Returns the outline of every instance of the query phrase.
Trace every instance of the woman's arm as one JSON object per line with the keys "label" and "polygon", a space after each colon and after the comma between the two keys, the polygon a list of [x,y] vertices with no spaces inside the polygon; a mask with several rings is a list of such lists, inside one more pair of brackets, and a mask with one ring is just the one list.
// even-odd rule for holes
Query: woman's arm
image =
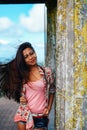
{"label": "woman's arm", "polygon": [[54,92],[52,95],[50,92],[49,97],[48,103],[48,107],[49,113],[52,107],[54,96]]}
{"label": "woman's arm", "polygon": [[54,93],[50,93],[49,96],[48,105],[43,112],[44,115],[49,115],[50,111],[52,107],[54,97]]}

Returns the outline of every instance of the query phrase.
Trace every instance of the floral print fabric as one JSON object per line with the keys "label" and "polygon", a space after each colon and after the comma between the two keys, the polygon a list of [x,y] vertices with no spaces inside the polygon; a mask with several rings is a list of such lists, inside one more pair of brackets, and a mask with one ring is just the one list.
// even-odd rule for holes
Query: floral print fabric
{"label": "floral print fabric", "polygon": [[[26,123],[26,129],[28,130],[34,127],[33,119],[31,111],[30,112],[29,108],[27,104],[26,105],[20,104],[18,109],[14,117],[14,122],[23,121],[27,122]],[[54,81],[55,77],[54,79],[54,73],[53,73],[51,68],[47,67],[42,67],[40,68],[39,66],[39,70],[40,74],[44,77],[44,83],[45,83],[47,87],[46,88],[46,96],[48,101],[48,93],[55,93],[55,85]],[[23,86],[22,95],[23,96],[25,96],[26,92],[25,86],[24,88]]]}

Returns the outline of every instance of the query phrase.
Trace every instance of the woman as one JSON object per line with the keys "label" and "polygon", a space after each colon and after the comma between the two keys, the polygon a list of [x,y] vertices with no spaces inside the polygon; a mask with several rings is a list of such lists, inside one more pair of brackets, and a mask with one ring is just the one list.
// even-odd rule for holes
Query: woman
{"label": "woman", "polygon": [[[2,84],[2,89],[6,95],[10,98],[11,97],[18,101],[20,100],[20,105],[14,118],[14,121],[17,122],[18,130],[27,130],[25,129],[34,130],[44,130],[47,128],[48,122],[48,116],[50,112],[52,106],[54,95],[55,89],[54,80],[54,76],[51,69],[47,67],[40,67],[37,63],[37,57],[34,49],[30,43],[26,42],[19,46],[16,56],[16,58],[11,62],[9,63],[7,69],[8,67],[7,75],[8,73],[8,82],[7,80],[8,85],[5,83],[3,86]],[[7,67],[1,67],[1,72]],[[6,73],[5,76],[6,78]],[[2,78],[4,77],[3,75]],[[10,69],[10,73],[9,71]],[[1,83],[3,84],[3,82]]]}

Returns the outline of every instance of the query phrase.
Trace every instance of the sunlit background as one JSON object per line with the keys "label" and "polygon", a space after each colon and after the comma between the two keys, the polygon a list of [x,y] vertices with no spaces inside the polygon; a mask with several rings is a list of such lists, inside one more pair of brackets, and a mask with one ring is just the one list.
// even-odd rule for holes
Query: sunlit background
{"label": "sunlit background", "polygon": [[35,50],[37,54],[39,64],[40,63],[44,63],[44,6],[46,5],[42,4],[1,4],[0,7],[0,63],[6,63],[13,59],[15,57],[16,51],[19,45],[22,43],[27,41],[31,43]]}

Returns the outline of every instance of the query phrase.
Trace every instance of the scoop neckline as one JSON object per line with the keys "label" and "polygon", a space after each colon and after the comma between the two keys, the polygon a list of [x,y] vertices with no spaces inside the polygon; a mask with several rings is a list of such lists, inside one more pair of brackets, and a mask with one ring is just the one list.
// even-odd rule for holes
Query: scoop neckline
{"label": "scoop neckline", "polygon": [[42,76],[41,78],[35,81],[29,81],[29,83],[32,83],[37,82],[44,79],[43,78]]}

